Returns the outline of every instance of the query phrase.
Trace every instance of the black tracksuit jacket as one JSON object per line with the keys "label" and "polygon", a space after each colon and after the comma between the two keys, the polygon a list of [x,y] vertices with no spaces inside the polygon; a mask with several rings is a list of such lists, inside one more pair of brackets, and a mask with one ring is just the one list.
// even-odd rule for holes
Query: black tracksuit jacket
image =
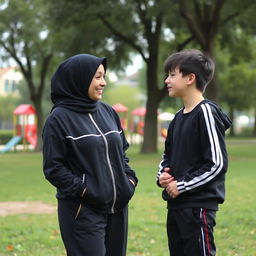
{"label": "black tracksuit jacket", "polygon": [[228,165],[228,161],[225,143],[225,130],[230,127],[231,123],[229,119],[216,104],[208,100],[204,100],[194,108],[191,112],[184,114],[182,109],[177,112],[168,129],[168,134],[165,143],[165,149],[162,160],[160,163],[157,178],[157,182],[159,186],[159,178],[165,167],[169,167],[171,170],[170,174],[177,180],[177,185],[180,195],[174,199],[167,194],[166,190],[163,191],[163,199],[168,201],[168,208],[173,209],[191,207],[198,207],[217,210],[219,204],[224,202],[225,194],[225,175]]}
{"label": "black tracksuit jacket", "polygon": [[62,199],[66,199],[79,198],[86,187],[86,191],[82,199],[83,202],[97,211],[105,213],[113,213],[121,210],[128,202],[134,194],[135,186],[128,180],[131,179],[137,184],[137,179],[135,173],[129,166],[125,151],[129,146],[125,138],[118,115],[111,107],[99,101],[97,111],[88,114],[74,112],[64,108],[60,107],[55,108],[46,121],[43,131],[43,168],[46,179],[52,183],[57,189],[57,198]]}

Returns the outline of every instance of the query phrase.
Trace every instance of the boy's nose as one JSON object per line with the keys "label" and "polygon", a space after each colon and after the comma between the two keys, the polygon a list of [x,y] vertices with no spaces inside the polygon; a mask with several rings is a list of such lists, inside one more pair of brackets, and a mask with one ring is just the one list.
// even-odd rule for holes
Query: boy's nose
{"label": "boy's nose", "polygon": [[164,82],[166,83],[164,84],[168,84],[169,82],[169,77],[167,77]]}

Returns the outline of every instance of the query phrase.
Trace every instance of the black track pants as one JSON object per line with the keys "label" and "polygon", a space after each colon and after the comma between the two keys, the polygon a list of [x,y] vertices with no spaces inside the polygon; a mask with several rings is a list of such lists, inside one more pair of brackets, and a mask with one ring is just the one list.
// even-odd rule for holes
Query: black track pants
{"label": "black track pants", "polygon": [[106,214],[98,213],[86,206],[82,206],[78,214],[79,202],[66,200],[58,200],[58,213],[61,235],[67,252],[67,256],[126,256],[127,238],[127,229],[128,207],[125,207],[122,212],[120,212],[113,214]]}
{"label": "black track pants", "polygon": [[169,248],[171,256],[216,256],[216,251],[213,234],[213,228],[215,225],[215,221],[216,211],[199,208],[184,208],[186,209],[168,210],[167,223],[167,229]]}

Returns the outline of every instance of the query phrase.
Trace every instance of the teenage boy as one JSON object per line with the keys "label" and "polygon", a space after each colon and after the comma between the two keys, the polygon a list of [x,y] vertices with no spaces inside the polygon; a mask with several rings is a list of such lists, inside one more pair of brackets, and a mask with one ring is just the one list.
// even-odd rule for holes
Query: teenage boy
{"label": "teenage boy", "polygon": [[170,97],[176,97],[182,100],[184,107],[176,113],[174,118],[169,126],[162,160],[160,163],[157,178],[157,184],[164,189],[162,194],[163,199],[167,201],[168,210],[167,221],[167,230],[169,250],[171,256],[211,256],[216,255],[216,251],[213,234],[213,229],[215,225],[215,214],[218,209],[218,205],[224,202],[225,188],[225,174],[227,170],[228,162],[225,141],[225,130],[230,127],[231,122],[228,118],[215,103],[204,98],[203,94],[206,87],[213,77],[215,66],[213,61],[198,50],[186,50],[172,54],[165,61],[164,67],[167,77],[165,81],[168,91]]}

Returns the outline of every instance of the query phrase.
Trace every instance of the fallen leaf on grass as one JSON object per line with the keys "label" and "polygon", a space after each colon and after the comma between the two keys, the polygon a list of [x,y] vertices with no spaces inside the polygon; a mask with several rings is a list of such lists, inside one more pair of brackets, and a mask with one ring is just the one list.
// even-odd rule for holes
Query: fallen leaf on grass
{"label": "fallen leaf on grass", "polygon": [[7,245],[6,248],[7,251],[13,251],[14,250],[14,246],[11,244],[9,245]]}

